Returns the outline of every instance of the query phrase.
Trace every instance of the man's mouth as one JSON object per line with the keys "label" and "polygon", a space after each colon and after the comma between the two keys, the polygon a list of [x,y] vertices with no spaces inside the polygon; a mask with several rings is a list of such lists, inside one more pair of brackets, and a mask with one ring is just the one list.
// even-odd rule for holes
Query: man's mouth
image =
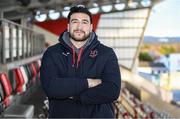
{"label": "man's mouth", "polygon": [[84,31],[77,30],[74,32],[79,34],[81,33],[84,33]]}

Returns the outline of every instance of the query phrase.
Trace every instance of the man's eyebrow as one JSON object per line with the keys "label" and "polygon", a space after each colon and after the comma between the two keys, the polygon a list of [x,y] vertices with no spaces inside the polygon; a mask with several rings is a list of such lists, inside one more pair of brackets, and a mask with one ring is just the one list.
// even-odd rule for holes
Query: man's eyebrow
{"label": "man's eyebrow", "polygon": [[[71,23],[73,21],[78,21],[78,19],[74,18],[75,19],[71,19]],[[88,19],[82,19],[82,21],[90,22],[89,21]]]}
{"label": "man's eyebrow", "polygon": [[71,23],[73,21],[79,20],[77,19],[71,19]]}
{"label": "man's eyebrow", "polygon": [[89,22],[89,20],[85,19],[84,19],[81,21],[85,21]]}

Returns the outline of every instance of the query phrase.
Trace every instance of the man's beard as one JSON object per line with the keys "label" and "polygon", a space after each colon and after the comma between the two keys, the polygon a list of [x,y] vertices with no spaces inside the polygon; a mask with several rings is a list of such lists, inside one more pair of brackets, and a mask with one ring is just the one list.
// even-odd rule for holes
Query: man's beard
{"label": "man's beard", "polygon": [[70,39],[71,37],[74,41],[81,42],[86,41],[90,36],[90,32],[87,34],[86,35],[84,31],[82,31],[84,34],[85,35],[81,38],[76,38],[73,33],[70,32]]}

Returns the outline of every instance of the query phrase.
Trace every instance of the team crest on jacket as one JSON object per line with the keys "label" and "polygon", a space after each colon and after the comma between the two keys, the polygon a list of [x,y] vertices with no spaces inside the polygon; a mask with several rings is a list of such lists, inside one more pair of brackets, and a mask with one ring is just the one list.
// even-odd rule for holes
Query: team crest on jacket
{"label": "team crest on jacket", "polygon": [[93,58],[97,56],[98,55],[98,51],[95,49],[96,50],[92,50],[91,49],[90,54],[89,56]]}

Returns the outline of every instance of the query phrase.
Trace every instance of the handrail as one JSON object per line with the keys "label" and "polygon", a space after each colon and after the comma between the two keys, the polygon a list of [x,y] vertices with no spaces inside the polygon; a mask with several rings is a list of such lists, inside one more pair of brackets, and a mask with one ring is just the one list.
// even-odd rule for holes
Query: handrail
{"label": "handrail", "polygon": [[4,64],[9,63],[15,61],[21,60],[27,58],[33,57],[33,56],[42,54],[44,47],[45,39],[43,35],[39,33],[34,32],[31,28],[26,27],[15,23],[11,21],[4,19],[0,19],[0,64]]}
{"label": "handrail", "polygon": [[22,25],[9,20],[8,19],[0,18],[0,21],[4,22],[9,23],[12,25],[17,26],[23,28],[24,28],[35,33],[40,34],[40,33],[35,32],[30,28],[26,27]]}

